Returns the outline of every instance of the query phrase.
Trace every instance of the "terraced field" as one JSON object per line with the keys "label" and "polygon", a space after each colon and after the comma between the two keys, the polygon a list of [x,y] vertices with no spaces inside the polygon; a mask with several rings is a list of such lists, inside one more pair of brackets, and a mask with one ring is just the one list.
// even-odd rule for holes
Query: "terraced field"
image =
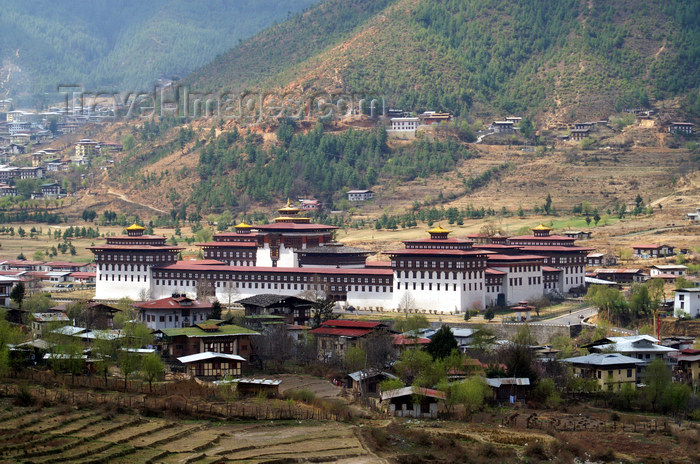
{"label": "terraced field", "polygon": [[225,424],[202,421],[183,421],[147,417],[131,414],[121,414],[62,406],[41,409],[11,405],[6,399],[0,402],[0,463],[193,463],[234,462],[256,463],[275,462],[334,462],[373,463],[382,461],[366,451],[349,426],[341,423],[328,424],[309,422],[265,422]]}

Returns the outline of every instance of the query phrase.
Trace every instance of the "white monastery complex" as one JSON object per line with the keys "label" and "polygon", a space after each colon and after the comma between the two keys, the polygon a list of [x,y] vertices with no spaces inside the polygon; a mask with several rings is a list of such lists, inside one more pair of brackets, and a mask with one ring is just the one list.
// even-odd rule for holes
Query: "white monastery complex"
{"label": "white monastery complex", "polygon": [[336,227],[312,223],[288,202],[273,223],[256,226],[240,223],[233,232],[217,234],[212,242],[201,244],[204,260],[177,261],[181,247],[166,245],[165,237],[144,234],[145,228],[135,224],[127,228],[127,236],[108,237],[105,245],[91,247],[97,267],[96,299],[116,299],[127,297],[138,300],[164,298],[176,294],[197,297],[197,293],[205,292],[226,303],[261,294],[273,293],[294,296],[311,292],[326,295],[342,304],[362,309],[368,308],[390,310],[407,307],[449,313],[485,308],[490,305],[509,305],[546,295],[562,295],[584,284],[586,255],[591,249],[574,245],[574,238],[550,234],[552,229],[541,225],[532,229],[532,235],[510,237],[494,236],[479,236],[478,242],[449,237],[450,231],[438,226],[428,231],[428,238],[404,241],[405,247],[384,253],[391,259],[385,262],[365,261],[372,251],[342,245],[333,240]]}

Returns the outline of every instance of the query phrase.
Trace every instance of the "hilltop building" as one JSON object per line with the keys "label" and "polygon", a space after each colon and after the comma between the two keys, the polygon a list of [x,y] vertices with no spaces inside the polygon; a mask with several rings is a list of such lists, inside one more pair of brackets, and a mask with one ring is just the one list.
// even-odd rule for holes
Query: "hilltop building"
{"label": "hilltop building", "polygon": [[226,302],[270,294],[299,297],[314,294],[326,296],[344,304],[371,309],[417,309],[448,313],[484,308],[489,305],[510,305],[548,295],[560,295],[584,286],[586,254],[592,249],[574,245],[575,239],[550,233],[552,229],[541,225],[532,229],[534,234],[507,238],[497,235],[478,245],[470,240],[449,237],[450,231],[438,226],[430,230],[427,238],[405,241],[403,248],[386,252],[391,262],[365,262],[371,251],[339,244],[333,240],[336,227],[311,223],[309,218],[300,215],[300,209],[289,204],[279,209],[280,215],[270,224],[255,226],[244,223],[235,226],[235,232],[218,233],[211,242],[201,244],[205,260],[178,261],[179,247],[167,246],[164,237],[143,235],[144,228],[137,225],[129,227],[125,236],[109,237],[106,244],[88,247],[94,253],[97,266],[96,295],[97,299],[116,299],[126,296],[136,299],[167,298],[176,293],[198,298],[205,294]]}

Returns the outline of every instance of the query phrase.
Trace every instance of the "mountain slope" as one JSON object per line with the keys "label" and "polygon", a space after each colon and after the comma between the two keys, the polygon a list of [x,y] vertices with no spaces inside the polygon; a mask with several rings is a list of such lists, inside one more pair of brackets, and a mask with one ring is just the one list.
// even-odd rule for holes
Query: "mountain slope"
{"label": "mountain slope", "polygon": [[[700,3],[677,0],[641,2],[626,0],[611,2],[575,0],[558,1],[530,0],[507,2],[500,0],[397,0],[392,2],[373,2],[375,10],[368,10],[362,0],[335,0],[261,33],[189,76],[185,82],[205,91],[228,86],[238,90],[248,87],[327,90],[386,96],[392,104],[409,109],[434,109],[465,113],[473,109],[504,112],[579,112],[590,117],[607,115],[613,109],[646,104],[648,100],[698,94],[700,50]],[[353,6],[363,12],[341,31],[309,27],[333,21],[335,8],[353,12]],[[378,3],[386,3],[381,12],[375,9]]]}
{"label": "mountain slope", "polygon": [[181,0],[127,0],[116,3],[105,0],[67,0],[59,3],[47,0],[34,1],[6,0],[0,4],[0,58],[2,65],[0,72],[0,94],[14,96],[23,93],[33,94],[55,91],[57,85],[82,84],[91,92],[98,87],[116,88],[121,91],[152,86],[157,78],[185,74],[204,65],[221,52],[230,48],[241,40],[283,18],[312,4],[318,0],[294,0],[283,2],[272,0],[217,0],[204,3]]}

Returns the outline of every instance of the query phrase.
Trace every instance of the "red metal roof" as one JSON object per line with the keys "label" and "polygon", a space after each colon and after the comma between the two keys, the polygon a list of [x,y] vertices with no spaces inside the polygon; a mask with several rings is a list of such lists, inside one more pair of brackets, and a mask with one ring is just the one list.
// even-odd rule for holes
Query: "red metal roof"
{"label": "red metal roof", "polygon": [[183,250],[186,248],[176,246],[172,246],[136,245],[126,245],[107,244],[103,245],[99,245],[86,247],[87,249],[92,250],[118,250],[141,251],[176,251]]}
{"label": "red metal roof", "polygon": [[547,266],[542,266],[542,271],[545,272],[560,272],[563,270],[558,268]]}
{"label": "red metal roof", "polygon": [[365,263],[366,268],[367,267],[374,268],[391,268],[392,264],[391,261],[369,261]]}
{"label": "red metal roof", "polygon": [[360,328],[374,328],[383,324],[380,322],[369,321],[355,320],[328,320],[324,322],[323,321],[322,326],[335,327]]}
{"label": "red metal roof", "polygon": [[486,274],[491,275],[506,275],[507,273],[505,272],[490,268],[487,268],[485,272]]}
{"label": "red metal roof", "polygon": [[371,329],[351,329],[345,328],[323,327],[324,326],[316,328],[310,331],[311,334],[326,335],[340,336],[351,337],[361,337],[371,332]]}
{"label": "red metal roof", "polygon": [[430,339],[421,337],[413,337],[405,336],[401,334],[394,334],[391,336],[394,345],[423,345],[428,344],[432,341]]}
{"label": "red metal roof", "polygon": [[631,247],[634,249],[659,249],[663,247],[666,247],[673,248],[667,245],[643,244],[638,244]]}

